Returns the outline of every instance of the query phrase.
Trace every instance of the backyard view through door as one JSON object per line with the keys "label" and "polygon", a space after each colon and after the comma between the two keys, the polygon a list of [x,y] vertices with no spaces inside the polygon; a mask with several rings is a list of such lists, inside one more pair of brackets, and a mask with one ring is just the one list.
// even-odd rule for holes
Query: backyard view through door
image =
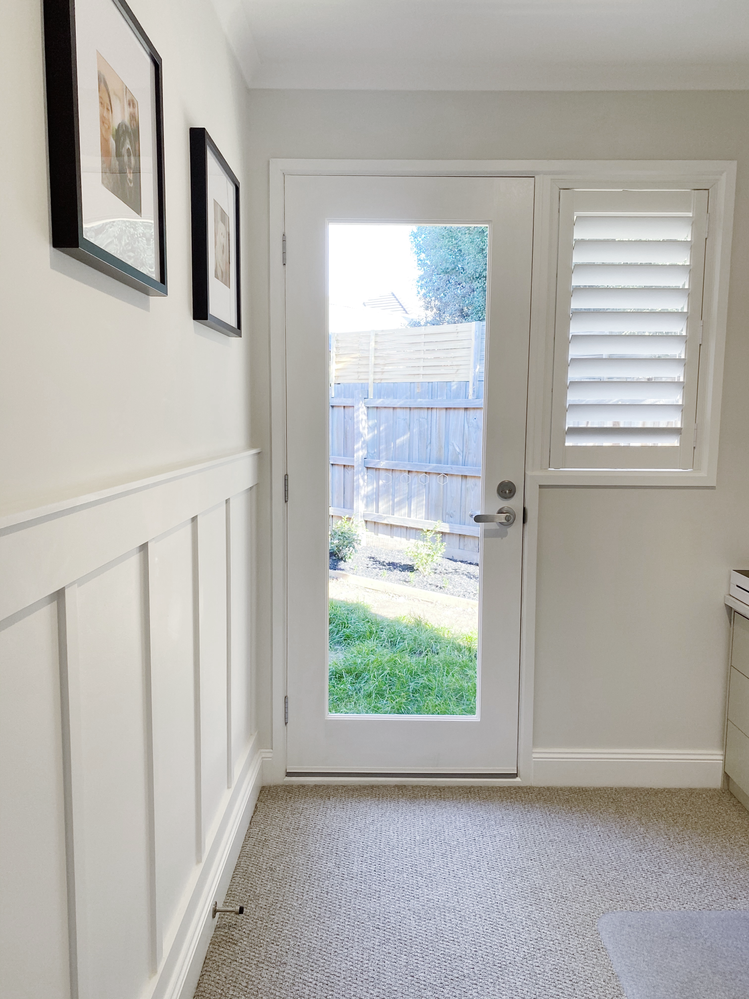
{"label": "backyard view through door", "polygon": [[488,226],[371,224],[330,224],[328,246],[330,363],[330,537],[329,712],[343,714],[476,715],[480,528],[472,519],[480,510]]}
{"label": "backyard view through door", "polygon": [[517,770],[522,519],[532,231],[533,181],[523,178],[290,177],[286,177],[287,537],[287,772],[291,774],[395,774],[510,776]]}

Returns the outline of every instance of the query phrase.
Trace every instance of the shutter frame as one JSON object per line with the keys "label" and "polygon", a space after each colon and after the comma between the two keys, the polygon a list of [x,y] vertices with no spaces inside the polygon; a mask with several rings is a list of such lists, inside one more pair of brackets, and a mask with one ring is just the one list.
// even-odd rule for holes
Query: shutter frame
{"label": "shutter frame", "polygon": [[[696,423],[708,192],[702,189],[660,190],[588,190],[567,188],[559,190],[559,225],[549,467],[553,469],[690,470],[694,468],[694,427]],[[608,423],[611,415],[625,413],[616,405],[627,406],[627,417],[637,420],[638,412],[631,409],[631,397],[641,395],[642,416],[667,421],[675,415],[665,398],[673,405],[676,350],[666,347],[680,323],[685,331],[673,337],[685,344],[680,433],[665,433],[672,428],[608,427],[568,427],[568,405],[578,406],[570,412],[570,421]],[[687,217],[691,225],[689,274],[687,310],[637,312],[638,302],[679,310],[679,296],[661,294],[663,288],[676,291],[684,275],[676,240],[668,244],[669,233],[683,230]],[[643,327],[643,369],[651,362],[651,376],[630,369],[618,387],[614,369],[626,369],[626,357],[637,354],[638,321]],[[666,235],[647,249],[647,235],[619,251],[616,236],[605,238],[606,231],[621,231],[625,241],[642,229],[665,231]],[[606,330],[622,328],[622,333],[597,333],[590,342],[595,351],[605,350],[605,338],[619,336],[611,345],[624,351],[587,355],[581,345],[604,317]],[[643,258],[660,254],[657,266],[668,265],[667,279],[654,286],[655,265]],[[636,440],[676,438],[680,443],[667,446],[641,446]],[[603,221],[578,225],[578,244],[583,248],[574,261],[576,219],[595,219],[598,215]],[[643,412],[660,395],[664,400],[660,411]],[[669,336],[649,338],[664,322]],[[598,439],[611,441],[610,445],[586,442]],[[662,224],[662,218],[681,220]],[[580,365],[580,357],[592,363]],[[586,377],[575,377],[583,369]],[[589,253],[585,247],[596,244]]]}

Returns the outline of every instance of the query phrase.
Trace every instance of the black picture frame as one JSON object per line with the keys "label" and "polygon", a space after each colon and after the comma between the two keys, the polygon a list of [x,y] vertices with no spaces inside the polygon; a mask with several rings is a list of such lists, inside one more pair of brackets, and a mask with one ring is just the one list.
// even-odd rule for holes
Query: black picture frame
{"label": "black picture frame", "polygon": [[[242,337],[241,318],[240,221],[240,186],[237,178],[205,128],[193,127],[190,131],[192,263],[193,319],[217,332],[236,337]],[[209,215],[211,199],[209,195],[209,157],[215,160],[229,185],[233,188],[233,208],[231,222],[233,226],[229,241],[229,273],[234,277],[233,308],[236,318],[236,324],[215,314],[211,306],[211,287],[218,288],[215,282],[218,272],[211,274],[211,255],[210,248],[211,228]]]}
{"label": "black picture frame", "polygon": [[[152,65],[150,120],[153,126],[150,134],[151,152],[149,174],[152,180],[153,220],[146,220],[147,247],[153,247],[153,273],[148,273],[122,257],[87,237],[84,227],[84,189],[81,142],[82,123],[79,87],[76,0],[44,0],[43,5],[52,242],[53,247],[150,296],[166,296],[167,289],[162,60],[125,0],[99,0],[103,5],[110,4],[143,48]],[[140,171],[138,177],[138,209],[140,205]],[[140,132],[138,138],[138,157],[140,153]]]}

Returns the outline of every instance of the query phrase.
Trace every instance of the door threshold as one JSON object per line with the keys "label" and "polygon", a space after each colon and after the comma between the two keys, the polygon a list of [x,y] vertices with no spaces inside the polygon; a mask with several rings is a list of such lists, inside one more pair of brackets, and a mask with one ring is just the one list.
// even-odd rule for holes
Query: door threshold
{"label": "door threshold", "polygon": [[311,778],[389,779],[394,780],[488,780],[518,780],[518,772],[500,772],[496,773],[478,772],[451,773],[439,772],[432,772],[428,773],[420,772],[329,771],[287,771],[285,776],[290,779]]}

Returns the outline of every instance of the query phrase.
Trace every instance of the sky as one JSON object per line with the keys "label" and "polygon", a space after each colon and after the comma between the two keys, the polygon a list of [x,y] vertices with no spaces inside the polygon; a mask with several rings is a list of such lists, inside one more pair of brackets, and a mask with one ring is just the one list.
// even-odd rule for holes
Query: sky
{"label": "sky", "polygon": [[419,317],[422,310],[416,287],[418,273],[415,256],[409,241],[409,234],[416,227],[406,224],[336,224],[329,225],[329,332],[340,332],[396,328],[408,325],[408,317],[398,313],[363,306],[364,301],[393,292],[412,316]]}

